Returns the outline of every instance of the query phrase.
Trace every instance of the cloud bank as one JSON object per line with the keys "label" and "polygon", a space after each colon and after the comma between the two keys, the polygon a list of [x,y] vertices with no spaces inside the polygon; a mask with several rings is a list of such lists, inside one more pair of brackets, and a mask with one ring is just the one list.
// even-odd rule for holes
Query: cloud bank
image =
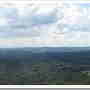
{"label": "cloud bank", "polygon": [[36,46],[34,47],[40,46],[44,46],[42,47],[48,46],[53,47],[51,46],[60,47],[70,46],[68,47],[77,46],[90,46],[90,24],[90,10],[89,3],[82,3],[74,2],[74,4],[71,0],[70,2],[62,1],[63,3],[58,7],[57,5],[53,7],[38,7],[30,8],[32,7],[24,8],[17,8],[13,7],[7,8],[0,8],[0,43],[0,47],[29,47]]}

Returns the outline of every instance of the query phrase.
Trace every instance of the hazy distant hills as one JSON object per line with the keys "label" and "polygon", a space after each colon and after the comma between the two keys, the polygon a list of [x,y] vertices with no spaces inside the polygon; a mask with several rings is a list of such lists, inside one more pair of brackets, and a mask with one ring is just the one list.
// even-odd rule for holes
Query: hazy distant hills
{"label": "hazy distant hills", "polygon": [[49,62],[49,63],[53,61],[59,61],[68,63],[79,64],[90,64],[90,48],[88,47],[56,47],[58,48],[54,47],[40,47],[42,48],[38,47],[34,47],[32,48],[4,48],[0,49],[0,61],[16,61],[20,63],[24,63],[39,62],[43,62],[41,61]]}
{"label": "hazy distant hills", "polygon": [[45,51],[50,52],[71,52],[84,51],[89,51],[90,49],[90,47],[24,47],[26,48],[22,47],[24,48],[20,47],[22,48],[0,48],[1,51],[7,51],[5,52],[10,51],[15,51],[19,50],[22,51],[26,51],[39,52],[47,52]]}

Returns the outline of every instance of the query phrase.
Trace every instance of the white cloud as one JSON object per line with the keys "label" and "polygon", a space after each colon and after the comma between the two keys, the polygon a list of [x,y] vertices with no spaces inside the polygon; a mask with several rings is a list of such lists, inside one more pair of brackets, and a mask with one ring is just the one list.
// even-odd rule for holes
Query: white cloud
{"label": "white cloud", "polygon": [[0,26],[3,26],[8,24],[7,19],[6,19],[2,17],[0,17]]}
{"label": "white cloud", "polygon": [[[61,5],[61,7],[59,6],[56,10],[55,8],[56,6],[46,7],[42,5],[40,6],[39,6],[35,4],[35,8],[34,6],[29,8],[20,8],[18,9],[18,5],[17,8],[18,10],[14,11],[18,14],[16,14],[12,12],[10,12],[10,8],[8,14],[8,15],[12,15],[8,17],[9,16],[3,14],[1,15],[5,18],[3,19],[2,17],[0,24],[1,22],[0,31],[2,32],[0,35],[0,46],[3,47],[21,47],[38,46],[90,46],[90,33],[89,28],[90,28],[89,24],[90,22],[89,17],[90,19],[87,9],[81,7],[75,4],[75,5],[71,3],[67,3],[69,4],[63,4],[65,6],[62,6],[62,4],[58,4],[59,5]],[[8,27],[3,27],[4,24],[5,26],[8,21]]]}
{"label": "white cloud", "polygon": [[[61,12],[61,11],[55,9],[55,5],[53,8],[46,7],[48,8],[44,7],[41,6],[37,8],[25,8],[27,9],[22,8],[22,9],[20,8],[14,12],[14,13],[10,11],[10,8],[8,8],[9,10],[8,14],[12,15],[8,17],[7,18],[7,13],[5,16],[6,10],[5,13],[4,12],[3,16],[5,19],[7,23],[8,21],[8,26],[4,27],[1,25],[0,28],[4,30],[3,31],[1,29],[0,31],[2,31],[2,32],[0,36],[0,46],[3,47],[19,47],[36,46],[59,46],[63,45],[63,36],[58,29],[57,26],[59,20],[58,19],[58,15],[57,17],[58,13],[60,18]],[[2,23],[5,25],[6,25],[6,23]],[[60,11],[60,15],[59,13]],[[16,13],[18,14],[15,14]]]}
{"label": "white cloud", "polygon": [[63,24],[63,26],[64,30],[63,28],[64,32],[64,46],[90,46],[90,39],[89,41],[90,37],[90,29],[89,22],[90,24],[89,15],[90,17],[89,12],[89,7],[83,6],[84,7],[79,6],[83,3],[79,2],[76,2],[78,3],[74,2],[72,3],[67,3],[65,7],[64,5],[64,17],[62,22]]}

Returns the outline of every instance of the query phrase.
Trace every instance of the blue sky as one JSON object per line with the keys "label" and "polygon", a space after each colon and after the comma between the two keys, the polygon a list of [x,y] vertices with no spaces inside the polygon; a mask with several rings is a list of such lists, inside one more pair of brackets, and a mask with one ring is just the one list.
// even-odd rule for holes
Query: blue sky
{"label": "blue sky", "polygon": [[45,5],[37,6],[37,5],[32,7],[34,8],[28,7],[24,8],[18,7],[13,6],[8,8],[6,7],[0,8],[0,47],[23,47],[42,46],[51,46],[49,47],[56,46],[54,47],[60,46],[58,47],[65,46],[70,46],[68,47],[75,46],[90,46],[90,24],[90,5],[89,3],[71,2],[62,1],[58,3],[59,7],[51,5],[51,6],[46,7]]}
{"label": "blue sky", "polygon": [[[59,19],[58,20],[57,13],[58,13],[57,8],[50,8],[52,9],[48,8],[43,8],[41,11],[41,8],[36,9],[35,7],[34,9],[28,8],[30,9],[26,8],[23,8],[23,11],[22,8],[0,8],[0,13],[1,11],[0,18],[0,32],[1,48],[2,46],[9,47],[16,47],[20,46],[18,47],[31,46],[47,46],[58,45],[56,40],[54,40],[54,36],[57,37],[57,35],[54,35],[57,30],[56,31],[57,26],[56,23],[57,23]],[[43,10],[44,10],[46,9],[46,10],[44,13]]]}
{"label": "blue sky", "polygon": [[90,10],[90,3],[84,2],[65,2],[64,9],[64,15],[63,22],[62,22],[64,26],[64,29],[66,33],[64,35],[64,41],[65,39],[64,44],[66,46],[90,46],[90,40],[89,42],[90,38],[90,24],[89,26],[90,22],[90,12],[89,14]]}

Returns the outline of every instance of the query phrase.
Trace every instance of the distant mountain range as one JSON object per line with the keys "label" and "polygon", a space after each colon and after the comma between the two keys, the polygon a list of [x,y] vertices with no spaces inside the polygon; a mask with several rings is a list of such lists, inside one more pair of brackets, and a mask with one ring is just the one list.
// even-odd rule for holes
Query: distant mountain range
{"label": "distant mountain range", "polygon": [[0,48],[1,51],[15,51],[19,50],[22,51],[26,51],[39,52],[71,52],[84,51],[89,51],[90,49],[90,47],[22,47],[20,48]]}
{"label": "distant mountain range", "polygon": [[0,61],[4,62],[7,61],[5,62],[14,61],[12,62],[16,61],[20,63],[24,62],[23,63],[39,62],[46,61],[44,62],[59,61],[67,63],[80,64],[90,64],[90,48],[88,47],[56,47],[58,48],[54,47],[40,47],[42,48],[38,47],[34,47],[30,48],[1,48],[0,51]]}

